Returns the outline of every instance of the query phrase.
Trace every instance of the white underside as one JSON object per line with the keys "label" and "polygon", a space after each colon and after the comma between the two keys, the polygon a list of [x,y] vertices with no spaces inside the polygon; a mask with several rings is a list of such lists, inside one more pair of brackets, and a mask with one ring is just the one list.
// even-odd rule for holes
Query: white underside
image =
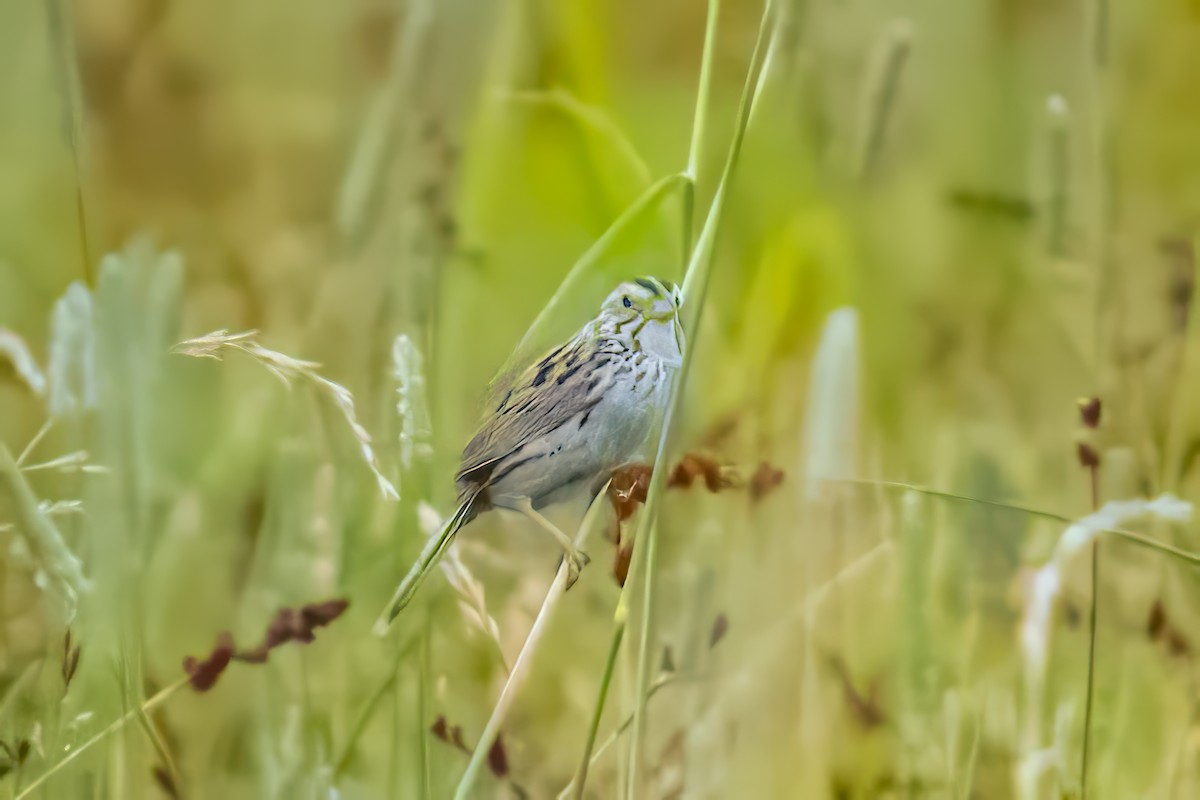
{"label": "white underside", "polygon": [[489,495],[494,506],[507,507],[518,497],[529,497],[538,508],[567,500],[578,494],[589,497],[603,486],[613,469],[624,464],[645,459],[648,438],[661,418],[674,370],[681,360],[677,327],[673,322],[649,322],[637,337],[645,355],[632,371],[618,377],[600,401],[589,413],[586,424],[581,427],[579,418],[572,419],[540,441],[526,446],[522,456],[544,455],[516,468],[490,488]]}

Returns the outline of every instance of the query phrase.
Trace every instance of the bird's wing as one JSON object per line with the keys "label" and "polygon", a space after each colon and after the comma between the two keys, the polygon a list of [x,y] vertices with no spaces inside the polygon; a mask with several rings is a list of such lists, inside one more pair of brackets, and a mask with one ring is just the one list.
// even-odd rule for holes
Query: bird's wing
{"label": "bird's wing", "polygon": [[529,443],[536,441],[574,418],[588,413],[603,397],[605,370],[598,369],[605,361],[588,342],[588,336],[581,334],[570,342],[554,350],[518,375],[499,403],[488,415],[478,431],[465,448],[457,481],[484,484],[501,461]]}

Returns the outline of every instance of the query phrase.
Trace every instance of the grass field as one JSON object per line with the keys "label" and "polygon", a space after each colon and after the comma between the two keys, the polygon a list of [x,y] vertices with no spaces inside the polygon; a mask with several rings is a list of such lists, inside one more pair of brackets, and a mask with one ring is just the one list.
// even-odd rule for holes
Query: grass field
{"label": "grass field", "polygon": [[[1200,359],[1195,244],[1200,228],[1200,6],[1196,2],[777,0],[610,0],[298,0],[37,0],[0,8],[0,798],[774,798],[1188,798],[1200,796],[1200,540],[1192,505],[1200,493]],[[399,580],[454,501],[453,473],[492,384],[573,333],[618,281],[649,273],[684,285],[688,358],[646,462],[660,465],[640,495],[596,502],[579,531],[592,563],[565,594],[554,544],[519,517],[488,513],[463,532],[440,570],[382,638],[371,629]]]}

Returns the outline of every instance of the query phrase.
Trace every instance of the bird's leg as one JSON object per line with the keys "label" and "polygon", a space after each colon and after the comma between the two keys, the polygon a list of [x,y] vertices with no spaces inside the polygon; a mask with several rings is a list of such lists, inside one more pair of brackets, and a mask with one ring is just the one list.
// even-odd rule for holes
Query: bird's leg
{"label": "bird's leg", "polygon": [[590,560],[586,554],[576,548],[571,538],[549,520],[534,509],[529,497],[519,497],[514,499],[511,508],[527,516],[552,535],[562,548],[568,569],[566,588],[568,589],[576,582],[582,569]]}

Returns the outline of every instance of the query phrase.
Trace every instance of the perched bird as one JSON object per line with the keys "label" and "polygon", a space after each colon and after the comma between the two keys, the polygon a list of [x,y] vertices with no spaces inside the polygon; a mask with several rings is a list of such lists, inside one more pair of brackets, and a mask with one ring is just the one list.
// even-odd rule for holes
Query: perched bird
{"label": "perched bird", "polygon": [[562,547],[568,570],[568,589],[589,559],[573,545],[572,539],[538,511],[546,506],[584,495],[590,502],[603,488],[613,470],[640,454],[666,397],[672,371],[682,363],[684,339],[678,315],[682,297],[677,287],[654,278],[640,278],[620,285],[605,299],[598,314],[574,336],[517,375],[465,448],[457,477],[458,507],[437,536],[433,536],[401,584],[376,628],[382,631],[408,603],[457,532],[483,512],[496,508],[520,512],[551,534]]}

